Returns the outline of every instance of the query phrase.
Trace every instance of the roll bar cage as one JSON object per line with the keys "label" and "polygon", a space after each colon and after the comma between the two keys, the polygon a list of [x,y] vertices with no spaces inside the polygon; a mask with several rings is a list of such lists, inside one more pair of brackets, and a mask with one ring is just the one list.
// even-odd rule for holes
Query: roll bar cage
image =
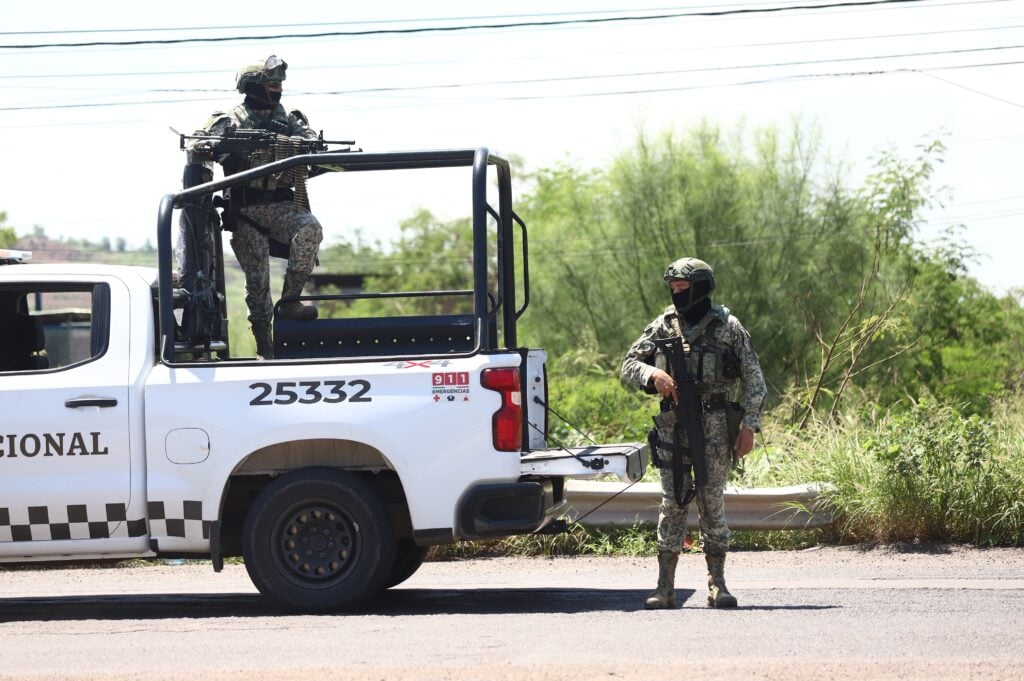
{"label": "roll bar cage", "polygon": [[[460,167],[472,167],[471,191],[472,201],[473,263],[473,291],[439,291],[419,292],[409,295],[433,295],[472,294],[474,326],[477,336],[472,352],[517,348],[516,322],[529,305],[528,246],[526,225],[512,210],[510,165],[506,159],[483,148],[446,150],[374,153],[343,151],[298,155],[166,195],[160,200],[157,230],[159,266],[158,291],[158,337],[160,358],[164,363],[175,364],[177,354],[195,353],[195,348],[190,343],[175,343],[174,293],[171,270],[175,266],[172,239],[172,221],[174,210],[182,208],[187,202],[297,166],[305,165],[349,172]],[[496,241],[498,290],[496,299],[488,291],[488,216],[493,217],[497,225]],[[516,292],[514,229],[517,224],[522,233],[523,301],[521,308],[515,309]],[[487,190],[488,170],[492,165],[496,170],[498,198],[496,209],[488,201]],[[224,296],[224,268],[218,228],[217,249],[217,291]],[[379,295],[370,293],[315,297],[346,299]],[[500,311],[503,338],[499,339],[497,320]]]}

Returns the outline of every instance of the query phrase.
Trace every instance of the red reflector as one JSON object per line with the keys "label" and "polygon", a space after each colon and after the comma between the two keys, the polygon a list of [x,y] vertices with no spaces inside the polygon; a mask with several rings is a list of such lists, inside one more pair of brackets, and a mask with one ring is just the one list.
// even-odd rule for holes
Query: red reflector
{"label": "red reflector", "polygon": [[492,436],[495,449],[502,451],[520,451],[522,447],[522,430],[523,418],[519,368],[484,369],[481,376],[481,382],[484,387],[499,392],[502,398],[502,405],[492,416]]}

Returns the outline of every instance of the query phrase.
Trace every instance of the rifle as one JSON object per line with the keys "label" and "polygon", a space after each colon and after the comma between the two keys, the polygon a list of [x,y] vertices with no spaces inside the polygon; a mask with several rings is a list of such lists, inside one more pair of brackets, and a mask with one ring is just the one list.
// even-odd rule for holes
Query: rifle
{"label": "rifle", "polygon": [[[179,135],[181,149],[207,150],[218,155],[230,155],[241,158],[248,158],[255,153],[271,154],[270,160],[277,160],[277,156],[284,158],[298,154],[321,153],[332,151],[347,152],[355,144],[355,140],[324,140],[322,130],[317,138],[309,139],[292,137],[269,130],[257,129],[229,128],[219,135],[209,134]],[[345,148],[330,150],[327,145],[340,145]],[[287,153],[281,154],[279,150],[284,151],[286,146]],[[186,143],[187,139],[195,142]]]}
{"label": "rifle", "polygon": [[679,401],[672,406],[672,411],[675,417],[674,422],[672,462],[673,472],[674,494],[677,503],[683,505],[690,500],[683,497],[682,480],[686,472],[682,460],[685,452],[681,442],[683,432],[687,434],[689,454],[692,464],[695,485],[699,488],[704,486],[707,482],[706,443],[703,425],[703,406],[698,393],[695,379],[689,373],[686,361],[684,344],[681,336],[671,338],[655,340],[655,344],[665,355],[669,363],[669,371],[676,382]]}

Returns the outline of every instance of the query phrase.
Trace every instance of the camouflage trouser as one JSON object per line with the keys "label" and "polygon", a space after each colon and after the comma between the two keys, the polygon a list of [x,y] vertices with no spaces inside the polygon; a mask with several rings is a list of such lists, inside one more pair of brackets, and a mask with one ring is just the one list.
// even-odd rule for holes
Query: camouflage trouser
{"label": "camouflage trouser", "polygon": [[[720,410],[706,413],[704,419],[708,480],[705,486],[696,490],[696,502],[704,552],[708,555],[718,556],[725,555],[729,547],[730,531],[726,523],[724,500],[724,491],[732,466],[732,445],[727,438],[725,412]],[[687,529],[687,508],[675,503],[670,452],[659,448],[659,455],[668,464],[660,469],[663,496],[660,507],[658,527],[658,551],[680,552]],[[659,431],[659,438],[666,443],[672,442],[673,433],[669,430]]]}
{"label": "camouflage trouser", "polygon": [[[276,202],[242,207],[241,213],[269,231],[274,239],[290,245],[287,269],[301,275],[303,279],[313,270],[319,245],[322,239],[322,226],[310,212],[297,208],[290,202]],[[273,308],[269,277],[269,239],[243,220],[239,220],[230,243],[245,276],[246,284],[246,301],[249,311],[249,319],[255,334],[261,328],[269,330],[272,318]]]}

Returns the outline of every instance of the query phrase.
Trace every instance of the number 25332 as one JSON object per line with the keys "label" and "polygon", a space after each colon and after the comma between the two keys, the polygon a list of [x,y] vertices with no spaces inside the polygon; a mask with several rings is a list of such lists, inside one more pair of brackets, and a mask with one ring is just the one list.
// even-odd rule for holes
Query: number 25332
{"label": "number 25332", "polygon": [[257,393],[249,402],[254,406],[325,403],[360,402],[371,402],[372,398],[369,394],[371,387],[370,382],[362,379],[340,380],[267,383],[261,382],[250,384],[249,388]]}

